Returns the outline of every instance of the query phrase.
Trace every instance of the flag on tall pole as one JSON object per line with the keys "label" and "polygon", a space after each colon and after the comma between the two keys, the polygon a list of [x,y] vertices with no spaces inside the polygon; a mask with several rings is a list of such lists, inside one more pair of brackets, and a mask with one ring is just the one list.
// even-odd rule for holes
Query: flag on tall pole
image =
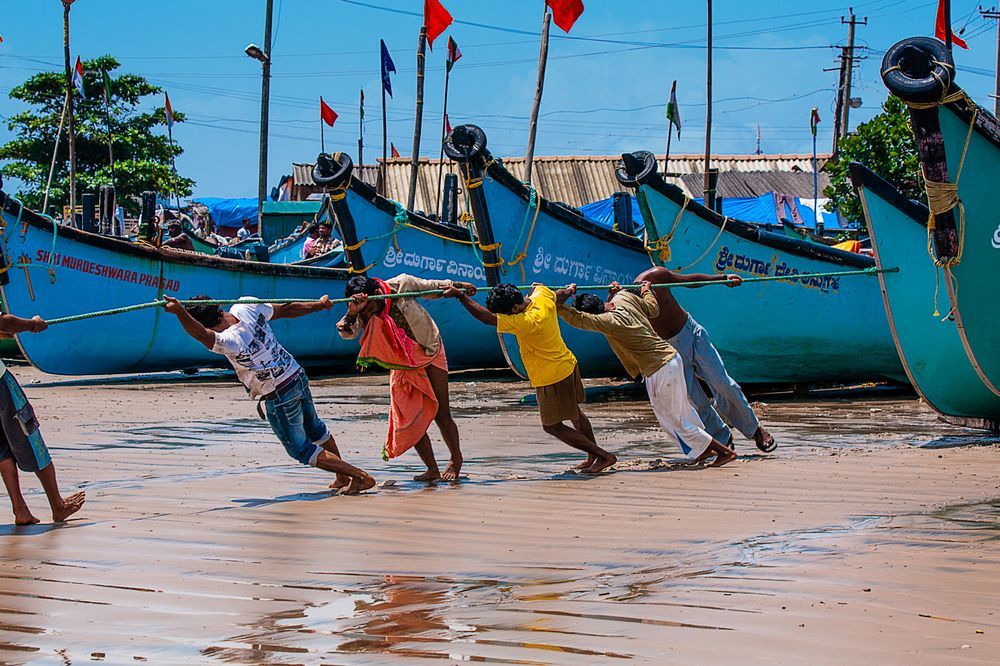
{"label": "flag on tall pole", "polygon": [[395,144],[390,144],[391,148],[391,154],[393,158],[400,158],[401,156],[399,152],[394,145]]}
{"label": "flag on tall pole", "polygon": [[947,5],[949,0],[939,0],[936,18],[935,31],[935,36],[942,41],[948,43],[949,32],[950,34],[950,41],[955,45],[968,50],[969,46],[962,38],[955,34],[951,27],[949,13]]}
{"label": "flag on tall pole", "polygon": [[569,33],[576,20],[581,16],[584,10],[584,5],[582,0],[546,0],[546,3],[550,8],[552,12],[553,22],[565,32]]}
{"label": "flag on tall pole", "polygon": [[762,155],[761,142],[761,131],[759,123],[757,123],[756,147],[756,155]]}
{"label": "flag on tall pole", "polygon": [[84,71],[80,57],[78,55],[75,65],[72,77],[72,81],[82,98],[86,97],[85,92],[83,75],[84,77]]}
{"label": "flag on tall pole", "polygon": [[450,124],[449,118],[447,114],[445,114],[445,124],[446,134],[451,134],[452,130],[452,126]]}
{"label": "flag on tall pole", "polygon": [[678,138],[680,138],[681,126],[681,119],[676,94],[676,87],[677,83],[675,79],[672,84],[671,88],[670,97],[666,109],[666,117],[669,122],[668,130],[670,126],[676,127]]}
{"label": "flag on tall pole", "polygon": [[365,97],[363,88],[360,88],[359,93],[359,129],[358,152],[358,163],[363,165],[364,128],[364,120],[365,116],[364,107],[364,101]]}
{"label": "flag on tall pole", "polygon": [[169,96],[166,92],[164,93],[165,97],[165,117],[168,130],[172,129],[174,122],[174,116],[172,107],[171,103],[169,99]]}
{"label": "flag on tall pole", "polygon": [[817,137],[818,125],[821,123],[817,107],[813,107],[811,111],[810,122],[810,127],[813,137]]}
{"label": "flag on tall pole", "polygon": [[106,70],[102,70],[102,89],[105,103],[106,107],[110,102],[110,95],[111,81],[108,73]]}
{"label": "flag on tall pole", "polygon": [[320,97],[320,102],[321,152],[325,153],[325,135],[324,125],[328,125],[332,127],[339,116],[330,106],[326,104],[322,97]]}
{"label": "flag on tall pole", "polygon": [[453,21],[453,17],[441,3],[440,0],[424,0],[424,25],[427,29],[427,42],[429,47],[432,48],[434,39],[444,32]]}
{"label": "flag on tall pole", "polygon": [[391,80],[389,74],[396,73],[396,69],[384,40],[380,40],[381,60],[381,75],[383,91],[391,97],[393,95],[392,91]]}
{"label": "flag on tall pole", "polygon": [[813,156],[812,163],[814,175],[814,204],[813,208],[814,214],[814,223],[817,233],[822,233],[822,224],[820,220],[820,215],[818,207],[818,184],[817,141],[818,125],[820,121],[817,107],[813,107],[811,111],[810,120],[810,126],[813,139]]}
{"label": "flag on tall pole", "polygon": [[462,56],[462,54],[457,44],[451,36],[449,36],[447,48],[446,71],[450,72],[454,65]]}

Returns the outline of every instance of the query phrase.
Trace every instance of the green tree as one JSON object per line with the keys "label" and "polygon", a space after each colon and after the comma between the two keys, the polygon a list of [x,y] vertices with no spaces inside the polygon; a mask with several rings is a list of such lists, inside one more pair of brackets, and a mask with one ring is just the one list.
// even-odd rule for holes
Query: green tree
{"label": "green tree", "polygon": [[[184,152],[176,143],[171,147],[165,132],[153,131],[167,123],[162,105],[148,112],[138,111],[143,98],[163,92],[140,76],[131,74],[111,75],[121,65],[113,56],[105,55],[83,63],[85,99],[74,90],[75,139],[77,203],[82,192],[95,192],[102,185],[115,184],[119,203],[134,214],[137,205],[130,199],[145,190],[190,196],[195,181],[173,174],[172,159]],[[21,181],[22,187],[18,194],[28,206],[40,210],[65,97],[65,77],[63,72],[43,72],[33,76],[10,92],[10,97],[28,104],[31,108],[9,118],[8,127],[16,137],[0,148],[0,158],[7,161],[0,169],[0,174]],[[49,199],[50,210],[69,204],[69,164],[67,130],[63,127]],[[110,126],[114,149],[115,167],[113,180],[108,150],[102,71],[108,71],[110,80]],[[183,121],[183,114],[174,112],[175,122]]]}
{"label": "green tree", "polygon": [[841,141],[836,157],[826,167],[832,182],[823,192],[831,200],[830,207],[848,219],[865,223],[864,214],[848,173],[848,165],[853,162],[861,163],[896,187],[909,198],[926,201],[921,181],[915,141],[909,123],[909,116],[905,103],[890,95],[883,105],[883,111],[869,121],[860,125],[854,133]]}

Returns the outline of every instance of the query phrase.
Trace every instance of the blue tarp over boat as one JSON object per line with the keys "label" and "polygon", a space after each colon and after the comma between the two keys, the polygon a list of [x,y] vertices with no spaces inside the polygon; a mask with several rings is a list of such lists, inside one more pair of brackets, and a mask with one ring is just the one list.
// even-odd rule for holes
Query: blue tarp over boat
{"label": "blue tarp over boat", "polygon": [[[722,213],[727,216],[755,223],[780,225],[781,221],[775,203],[775,195],[771,192],[758,197],[738,198],[722,198]],[[580,210],[585,217],[607,228],[612,228],[614,223],[613,197],[582,206]],[[788,197],[794,203],[803,224],[810,229],[815,229],[815,217],[812,200],[798,197]],[[822,213],[824,227],[829,231],[835,231],[858,227],[857,223],[843,222],[835,213]],[[635,198],[630,196],[632,204],[632,214],[638,233],[642,233],[643,221],[641,211]],[[784,206],[784,219],[794,219],[788,206]],[[698,198],[692,200],[702,205],[704,199]],[[821,208],[825,200],[820,198],[819,203]]]}
{"label": "blue tarp over boat", "polygon": [[258,203],[256,198],[232,198],[210,197],[202,197],[191,200],[203,205],[208,208],[213,220],[218,227],[238,228],[242,226],[243,219],[250,219],[252,223],[256,223],[258,215]]}

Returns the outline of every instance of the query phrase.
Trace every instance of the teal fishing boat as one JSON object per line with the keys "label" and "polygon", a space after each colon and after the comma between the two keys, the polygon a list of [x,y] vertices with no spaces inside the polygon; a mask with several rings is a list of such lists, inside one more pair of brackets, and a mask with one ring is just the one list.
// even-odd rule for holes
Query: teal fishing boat
{"label": "teal fishing boat", "polygon": [[[748,283],[736,289],[678,289],[673,292],[679,303],[709,330],[733,377],[742,382],[829,383],[883,379],[905,381],[905,374],[893,343],[874,272],[875,259],[799,238],[789,238],[780,230],[772,232],[754,224],[720,215],[698,203],[658,175],[655,157],[647,152],[624,155],[617,176],[622,185],[634,190],[645,222],[647,251],[653,263],[676,271],[712,274],[735,273],[745,277],[788,278],[769,282]],[[802,279],[795,276],[805,273],[827,275]]]}
{"label": "teal fishing boat", "polygon": [[1000,120],[973,101],[955,82],[955,67],[949,50],[941,41],[927,37],[915,37],[901,41],[888,50],[883,60],[882,75],[887,88],[908,105],[930,207],[928,235],[924,249],[909,261],[923,261],[939,271],[942,291],[947,293],[947,304],[940,309],[951,317],[968,361],[989,391],[1000,395],[1000,310],[992,278],[1000,264],[1000,222],[996,213],[1000,204],[997,176],[1000,171]]}
{"label": "teal fishing boat", "polygon": [[879,267],[898,267],[897,271],[880,273],[879,278],[883,300],[893,338],[908,378],[925,402],[948,420],[964,425],[995,429],[1000,428],[1000,398],[985,385],[968,359],[958,328],[951,317],[935,314],[935,296],[940,283],[934,264],[926,258],[928,208],[908,199],[888,183],[860,164],[852,164],[851,176],[861,200]]}

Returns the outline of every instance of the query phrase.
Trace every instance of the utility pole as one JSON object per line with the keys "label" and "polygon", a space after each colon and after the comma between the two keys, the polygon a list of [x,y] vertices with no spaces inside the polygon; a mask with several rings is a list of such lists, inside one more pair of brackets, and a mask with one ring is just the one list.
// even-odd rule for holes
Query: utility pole
{"label": "utility pole", "polygon": [[840,86],[838,94],[834,133],[834,152],[837,151],[840,139],[845,138],[849,133],[849,119],[854,66],[856,60],[855,55],[855,41],[856,29],[858,25],[867,26],[868,22],[867,16],[859,21],[851,8],[849,8],[849,19],[841,18],[841,23],[848,26],[848,45],[842,48],[840,75]]}
{"label": "utility pole", "polygon": [[997,60],[995,76],[994,107],[994,115],[1000,115],[1000,11],[995,7],[985,10],[980,6],[979,11],[983,19],[997,20]]}
{"label": "utility pole", "polygon": [[265,21],[264,50],[262,61],[262,87],[260,137],[258,195],[258,206],[259,214],[262,213],[263,205],[266,199],[267,185],[268,133],[269,115],[269,91],[271,59],[272,20],[273,0],[266,0]]}

